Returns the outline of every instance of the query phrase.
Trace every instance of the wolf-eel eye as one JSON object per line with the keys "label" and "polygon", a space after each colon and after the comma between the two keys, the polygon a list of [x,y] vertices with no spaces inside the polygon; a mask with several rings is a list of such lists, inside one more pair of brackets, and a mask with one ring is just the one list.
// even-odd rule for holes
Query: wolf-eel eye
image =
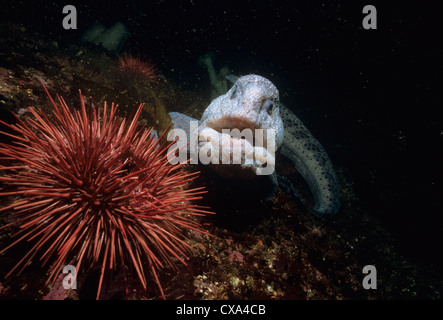
{"label": "wolf-eel eye", "polygon": [[275,105],[273,101],[269,100],[266,100],[263,105],[263,107],[270,116],[272,115],[274,109],[274,105]]}
{"label": "wolf-eel eye", "polygon": [[239,92],[239,90],[237,86],[236,85],[230,97],[230,99],[236,98]]}

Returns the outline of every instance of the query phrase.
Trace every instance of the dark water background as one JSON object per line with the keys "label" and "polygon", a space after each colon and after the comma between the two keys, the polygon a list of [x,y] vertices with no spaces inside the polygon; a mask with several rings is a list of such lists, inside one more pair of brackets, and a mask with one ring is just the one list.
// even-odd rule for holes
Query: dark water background
{"label": "dark water background", "polygon": [[[36,2],[2,1],[1,22],[10,21],[24,26],[27,30],[46,34],[48,41],[57,40],[61,46],[79,42],[82,33],[97,21],[109,28],[117,21],[123,22],[131,32],[124,49],[148,57],[167,78],[185,88],[209,96],[209,82],[206,71],[197,65],[197,59],[202,54],[212,50],[216,54],[215,67],[229,66],[237,75],[256,73],[271,79],[279,89],[281,101],[295,112],[325,147],[335,165],[354,185],[362,207],[378,218],[400,242],[402,254],[423,263],[443,269],[443,218],[441,177],[443,127],[439,112],[442,107],[442,67],[441,24],[437,8],[424,2],[414,3],[375,1],[369,3],[325,1],[179,1],[158,1],[114,1],[66,2],[40,1]],[[378,12],[378,30],[365,30],[361,27],[362,9],[365,4],[375,5]],[[75,5],[78,13],[78,30],[63,30],[62,25],[62,7],[67,4]]]}

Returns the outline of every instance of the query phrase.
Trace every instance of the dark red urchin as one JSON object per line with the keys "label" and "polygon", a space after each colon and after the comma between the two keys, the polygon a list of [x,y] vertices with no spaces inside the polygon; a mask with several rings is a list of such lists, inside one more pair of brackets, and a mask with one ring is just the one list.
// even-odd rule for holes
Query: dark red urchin
{"label": "dark red urchin", "polygon": [[119,57],[115,67],[119,72],[125,76],[137,79],[141,79],[156,80],[158,77],[157,71],[154,65],[150,61],[146,60],[142,60],[139,55],[135,56],[129,53],[125,53]]}
{"label": "dark red urchin", "polygon": [[6,278],[20,268],[19,274],[37,254],[44,264],[51,260],[48,283],[54,282],[64,266],[75,258],[77,271],[82,267],[101,267],[101,272],[97,295],[99,299],[104,274],[122,265],[132,266],[144,288],[147,284],[144,265],[150,270],[157,283],[163,297],[165,297],[156,270],[163,265],[176,267],[176,260],[186,264],[184,260],[190,248],[184,230],[189,229],[204,233],[200,225],[189,216],[208,214],[203,208],[189,202],[200,198],[204,188],[185,189],[185,186],[199,174],[190,174],[181,169],[182,165],[170,165],[167,156],[170,145],[162,144],[151,135],[151,130],[137,128],[137,122],[144,106],[140,105],[130,121],[117,117],[117,107],[113,103],[109,109],[105,101],[102,112],[91,107],[87,110],[80,91],[81,110],[71,112],[62,97],[58,96],[59,108],[45,88],[53,106],[54,121],[50,121],[40,109],[28,108],[33,116],[23,121],[17,118],[17,124],[12,125],[0,122],[16,132],[13,134],[2,132],[16,141],[10,144],[0,143],[0,153],[8,163],[0,166],[6,173],[0,180],[4,185],[0,196],[18,195],[19,199],[7,207],[1,208],[0,212],[13,210],[13,221],[0,229],[17,224],[20,229],[15,236],[19,238],[0,252],[2,253],[21,241],[34,241],[34,245],[9,273]]}

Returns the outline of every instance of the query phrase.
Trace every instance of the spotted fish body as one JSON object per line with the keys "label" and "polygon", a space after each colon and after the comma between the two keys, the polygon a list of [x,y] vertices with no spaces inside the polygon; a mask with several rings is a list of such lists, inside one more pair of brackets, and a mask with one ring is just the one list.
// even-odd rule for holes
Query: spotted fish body
{"label": "spotted fish body", "polygon": [[[339,187],[333,166],[325,150],[293,112],[286,107],[279,103],[279,94],[277,89],[269,80],[257,75],[249,75],[238,78],[228,75],[228,80],[234,83],[233,87],[225,94],[213,100],[204,113],[199,126],[199,131],[206,128],[217,132],[221,127],[233,128],[238,123],[248,123],[248,127],[252,127],[264,129],[274,129],[276,133],[276,144],[281,147],[282,154],[289,158],[308,184],[313,195],[315,204],[311,212],[318,216],[337,213],[339,206]],[[187,122],[194,119],[176,112],[170,113],[175,128],[180,128],[186,131],[189,126]]]}
{"label": "spotted fish body", "polygon": [[321,216],[328,214],[335,214],[338,210],[340,206],[339,195],[339,186],[335,171],[326,151],[320,143],[313,136],[297,116],[285,106],[280,105],[280,112],[285,128],[284,138],[281,153],[293,161],[295,167],[308,184],[313,195],[315,204],[311,211],[314,215]]}

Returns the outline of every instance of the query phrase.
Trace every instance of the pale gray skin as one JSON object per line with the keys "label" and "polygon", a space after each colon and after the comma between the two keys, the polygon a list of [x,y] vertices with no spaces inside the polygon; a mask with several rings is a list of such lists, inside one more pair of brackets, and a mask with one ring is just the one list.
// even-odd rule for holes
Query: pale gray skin
{"label": "pale gray skin", "polygon": [[281,145],[284,137],[284,126],[279,111],[279,93],[276,87],[267,79],[260,76],[252,75],[247,75],[238,79],[227,93],[213,100],[202,115],[200,127],[209,127],[216,130],[238,128],[241,132],[244,128],[255,129],[259,128],[262,129],[272,128],[276,130],[276,144],[278,149]]}
{"label": "pale gray skin", "polygon": [[[293,112],[279,102],[279,93],[277,89],[269,80],[257,75],[248,75],[238,78],[231,76],[227,77],[229,81],[235,82],[232,88],[225,94],[213,100],[204,113],[200,122],[199,129],[207,127],[217,130],[238,128],[240,130],[247,128],[254,129],[259,128],[264,129],[273,128],[276,132],[276,145],[281,148],[281,153],[290,159],[298,171],[306,181],[313,195],[315,204],[311,212],[319,217],[336,213],[340,207],[339,194],[339,186],[333,166],[325,150]],[[175,128],[180,128],[189,133],[189,121],[195,119],[176,112],[170,113]],[[272,181],[276,181],[274,173]]]}
{"label": "pale gray skin", "polygon": [[317,216],[336,214],[340,206],[340,201],[339,196],[340,190],[339,185],[335,171],[331,161],[322,145],[312,135],[297,116],[285,106],[280,105],[280,113],[285,125],[285,135],[281,151],[282,154],[291,159],[295,167],[308,184],[314,199],[314,206],[310,211]]}

